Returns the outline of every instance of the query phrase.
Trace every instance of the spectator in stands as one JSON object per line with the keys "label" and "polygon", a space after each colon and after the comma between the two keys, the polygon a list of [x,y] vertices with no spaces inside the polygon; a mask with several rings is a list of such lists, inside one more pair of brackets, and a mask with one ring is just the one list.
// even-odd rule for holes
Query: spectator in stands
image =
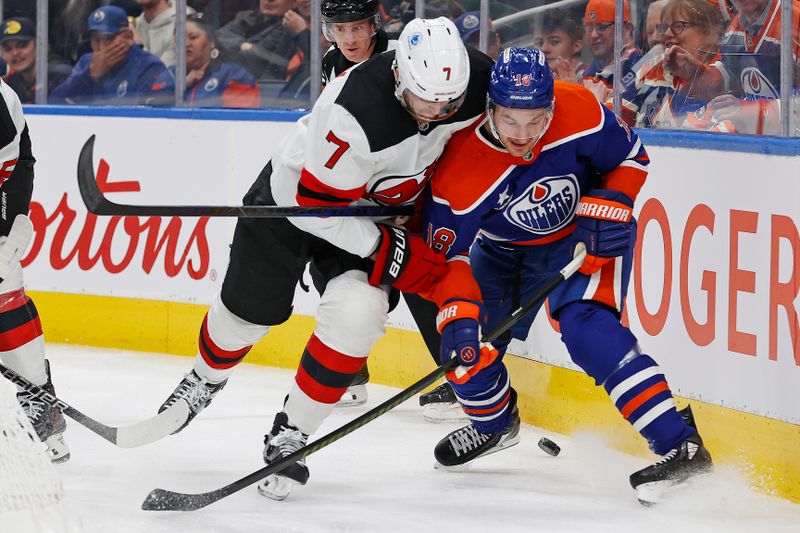
{"label": "spectator in stands", "polygon": [[[648,127],[681,128],[689,113],[695,113],[708,102],[691,96],[687,94],[701,65],[709,65],[719,62],[721,58],[717,51],[724,31],[724,23],[717,9],[706,0],[670,0],[663,9],[657,30],[663,37],[665,50],[660,56],[663,61],[655,63],[647,61],[637,71],[637,93],[633,100],[624,102],[625,111],[636,112],[636,126]],[[696,67],[694,72],[687,77],[673,75],[669,68],[668,58],[684,55],[690,57]]]}
{"label": "spectator in stands", "polygon": [[153,84],[166,70],[164,64],[154,55],[133,44],[133,32],[128,25],[128,16],[124,10],[115,6],[104,6],[93,11],[89,17],[88,26],[92,49],[91,53],[83,55],[75,66],[70,76],[50,94],[49,102],[56,104],[95,104],[134,105],[143,102],[152,91]]}
{"label": "spectator in stands", "polygon": [[571,82],[581,83],[583,74],[586,67],[581,58],[583,47],[583,29],[580,23],[572,18],[565,12],[555,10],[545,14],[538,34],[541,38],[540,50],[545,54],[555,79]]}
{"label": "spectator in stands", "polygon": [[[684,54],[677,53],[667,59],[667,66],[674,75],[689,77],[696,71],[691,93],[702,99],[712,99],[707,110],[712,116],[712,125],[724,122],[724,131],[735,131],[754,134],[777,134],[780,130],[780,66],[781,6],[779,0],[751,0],[733,3],[739,9],[720,45],[721,62],[710,65],[704,65]],[[800,56],[800,3],[795,0],[792,25],[794,43],[792,53],[795,59]],[[800,75],[799,69],[795,61],[795,81]]]}
{"label": "spectator in stands", "polygon": [[137,0],[138,5],[142,8],[142,12],[135,20],[135,41],[147,51],[159,57],[165,66],[169,67],[175,64],[177,56],[175,38],[175,30],[176,8],[173,0]]}
{"label": "spectator in stands", "polygon": [[[600,101],[611,107],[614,81],[613,76],[615,57],[614,48],[615,0],[590,0],[586,6],[584,18],[585,42],[589,47],[594,60],[583,73],[583,84],[596,95]],[[623,7],[623,45],[620,56],[622,63],[622,99],[632,100],[636,90],[633,66],[642,58],[642,51],[634,47],[630,8],[628,1],[624,0]]]}
{"label": "spectator in stands", "polygon": [[[3,80],[16,92],[23,104],[35,103],[36,81],[36,71],[35,67],[36,55],[35,25],[29,18],[7,18],[2,24],[2,33],[0,33],[0,46],[3,60],[9,67],[8,73]],[[62,60],[52,55],[48,60],[48,92],[52,90],[66,79],[71,74],[72,68]]]}
{"label": "spectator in stands", "polygon": [[[141,9],[134,0],[49,0],[50,23],[48,32],[50,37],[51,50],[74,65],[85,54],[91,52],[91,47],[87,22],[88,16],[98,8],[108,4],[122,8],[128,16],[134,18],[141,14]],[[59,2],[62,8],[58,9]]]}
{"label": "spectator in stands", "polygon": [[[467,44],[471,45],[477,49],[479,45],[480,11],[469,11],[456,18],[454,22],[458,30],[463,41]],[[487,55],[495,60],[499,57],[501,50],[501,41],[499,35],[495,29],[492,21],[490,19],[488,25]]]}
{"label": "spectator in stands", "polygon": [[[202,21],[202,17],[190,16],[187,21],[186,61],[187,65],[186,88],[184,95],[185,102],[191,107],[209,107],[254,108],[259,106],[259,89],[253,77],[241,67],[235,64],[224,62],[218,49],[213,29]],[[157,94],[146,103],[157,105],[171,105],[174,101],[175,81],[174,83],[175,67],[173,66],[155,82],[153,89]]]}
{"label": "spectator in stands", "polygon": [[297,0],[295,8],[286,12],[283,16],[282,24],[289,30],[294,37],[296,49],[294,54],[289,61],[286,78],[287,82],[293,78],[310,56],[311,32],[310,34],[312,0]]}
{"label": "spectator in stands", "polygon": [[645,27],[645,35],[647,50],[651,49],[658,44],[662,43],[663,35],[658,31],[657,27],[661,20],[661,14],[663,9],[669,0],[656,0],[649,5],[646,18]]}
{"label": "spectator in stands", "polygon": [[217,35],[218,43],[231,60],[243,66],[257,79],[285,80],[290,59],[295,54],[296,48],[295,36],[283,23],[284,14],[295,6],[295,0],[260,0],[259,9],[239,13],[235,19],[220,29]]}
{"label": "spectator in stands", "polygon": [[455,0],[426,0],[425,3],[424,18],[437,18],[441,16],[448,18],[453,21],[465,13],[466,10],[461,3]]}

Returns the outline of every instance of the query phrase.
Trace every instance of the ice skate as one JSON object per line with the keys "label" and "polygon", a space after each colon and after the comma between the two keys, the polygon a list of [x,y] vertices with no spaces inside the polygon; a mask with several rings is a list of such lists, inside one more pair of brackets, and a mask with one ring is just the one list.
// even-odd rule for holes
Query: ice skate
{"label": "ice skate", "polygon": [[521,422],[514,397],[512,399],[513,404],[510,424],[504,430],[497,433],[487,434],[480,432],[471,424],[463,427],[450,433],[437,444],[434,451],[434,455],[439,465],[446,467],[454,467],[465,464],[479,457],[491,454],[514,445],[520,441],[519,432]]}
{"label": "ice skate", "polygon": [[359,373],[355,376],[352,383],[344,393],[339,401],[335,405],[336,408],[343,408],[360,406],[366,403],[368,397],[367,393],[366,384],[369,380],[369,373],[366,361]]}
{"label": "ice skate", "polygon": [[468,418],[458,402],[454,391],[448,382],[444,382],[433,390],[425,394],[420,395],[419,402],[423,409],[423,416],[425,420],[431,423],[459,423],[468,422]]}
{"label": "ice skate", "polygon": [[672,449],[657,462],[632,474],[630,478],[631,485],[637,493],[637,497],[643,505],[650,506],[661,502],[671,490],[686,483],[695,477],[710,474],[713,470],[713,464],[710,454],[703,444],[701,437],[696,432],[676,448]]}
{"label": "ice skate", "polygon": [[[288,417],[283,411],[276,415],[272,430],[265,437],[265,448],[263,454],[264,461],[268,465],[285,457],[303,447],[307,444],[308,436],[288,422]],[[304,460],[302,459],[293,464],[289,465],[278,473],[270,475],[258,484],[257,489],[262,496],[279,501],[286,499],[296,485],[304,485],[309,477],[309,472]]]}
{"label": "ice skate", "polygon": [[171,406],[179,400],[185,400],[189,407],[189,415],[185,423],[172,434],[178,433],[188,425],[198,413],[208,406],[213,398],[227,383],[227,379],[219,383],[211,383],[204,378],[200,378],[194,370],[185,375],[185,376],[176,388],[159,408],[159,413]]}
{"label": "ice skate", "polygon": [[[70,457],[70,450],[64,440],[63,435],[66,430],[66,421],[60,409],[41,400],[33,393],[26,391],[17,392],[17,398],[24,411],[41,441],[46,444],[48,454],[52,462],[57,463],[66,462]],[[50,375],[49,361],[45,361],[48,382],[41,387],[55,397],[55,390]]]}

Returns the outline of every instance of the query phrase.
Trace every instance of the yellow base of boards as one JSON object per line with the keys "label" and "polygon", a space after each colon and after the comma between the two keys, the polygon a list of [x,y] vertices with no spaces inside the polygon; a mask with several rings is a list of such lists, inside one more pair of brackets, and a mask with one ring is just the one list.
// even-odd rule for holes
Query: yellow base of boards
{"label": "yellow base of boards", "polygon": [[[197,351],[197,335],[207,307],[202,305],[125,298],[30,291],[40,312],[47,341],[194,356]],[[603,390],[582,373],[517,357],[509,357],[507,362],[519,400],[522,421],[559,433],[570,434],[579,431],[591,431],[601,436],[610,447],[645,457],[652,457],[643,440],[620,416]],[[800,426],[697,401],[690,401],[705,441],[717,464],[733,465],[743,472],[757,490],[800,503]],[[375,345],[369,361],[372,382],[403,388],[433,370],[433,363],[419,333],[389,328],[387,334]],[[245,360],[249,363],[288,368],[296,368],[305,343],[314,328],[314,318],[305,316],[294,316],[286,323],[271,330],[267,337],[254,347]],[[678,398],[679,407],[688,402]]]}

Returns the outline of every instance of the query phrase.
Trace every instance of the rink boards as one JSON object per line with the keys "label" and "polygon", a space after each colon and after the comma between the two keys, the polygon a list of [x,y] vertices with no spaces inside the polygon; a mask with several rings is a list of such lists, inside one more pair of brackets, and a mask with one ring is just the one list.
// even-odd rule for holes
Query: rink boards
{"label": "rink boards", "polygon": [[[796,221],[800,220],[797,147],[760,140],[756,149],[747,138],[734,138],[726,145],[708,137],[662,134],[644,138],[652,159],[651,174],[637,203],[640,236],[626,316],[642,347],[663,366],[674,392],[693,403],[702,433],[718,462],[734,464],[749,472],[757,487],[800,502],[800,344],[796,303],[800,249]],[[37,164],[32,216],[37,234],[25,260],[27,285],[33,292],[49,342],[64,342],[193,355],[200,321],[225,272],[232,219],[102,218],[87,214],[76,188],[77,155],[89,135],[96,134],[95,172],[109,199],[119,203],[178,204],[237,204],[280,141],[294,128],[295,113],[207,113],[190,122],[190,111],[134,119],[122,111],[92,111],[119,116],[87,116],[41,113],[33,108],[27,113]],[[591,430],[606,435],[612,445],[634,453],[647,453],[642,441],[620,418],[602,390],[573,366],[560,342],[556,324],[541,312],[526,343],[515,343],[509,363],[526,420],[560,432]],[[403,387],[431,369],[430,359],[406,309],[402,306],[390,316],[390,333],[375,346],[369,366],[376,382]],[[312,328],[317,296],[297,289],[294,318],[273,332],[248,355],[248,362],[293,367]],[[704,149],[674,148],[688,142]],[[109,166],[101,172],[100,158]]]}

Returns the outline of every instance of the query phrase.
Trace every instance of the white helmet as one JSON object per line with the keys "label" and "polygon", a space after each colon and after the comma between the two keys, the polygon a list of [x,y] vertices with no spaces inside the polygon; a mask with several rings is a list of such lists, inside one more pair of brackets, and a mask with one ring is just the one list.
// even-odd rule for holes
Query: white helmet
{"label": "white helmet", "polygon": [[414,19],[406,25],[398,39],[394,66],[398,71],[395,94],[402,103],[402,93],[407,90],[424,100],[432,102],[450,102],[458,99],[465,94],[470,77],[470,66],[468,54],[457,29],[452,21],[444,17],[433,19]]}

